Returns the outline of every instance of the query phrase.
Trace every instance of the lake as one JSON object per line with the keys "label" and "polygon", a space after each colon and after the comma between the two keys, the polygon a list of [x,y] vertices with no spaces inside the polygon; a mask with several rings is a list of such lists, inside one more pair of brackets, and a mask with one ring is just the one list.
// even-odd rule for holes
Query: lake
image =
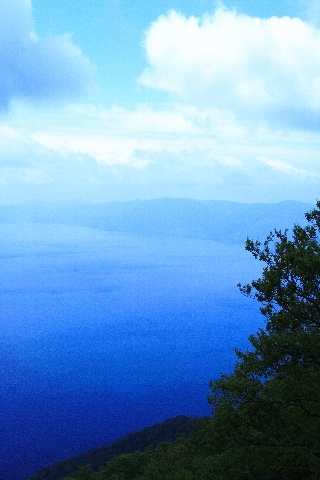
{"label": "lake", "polygon": [[263,324],[257,304],[241,295],[237,287],[238,282],[248,282],[260,275],[261,267],[239,244],[228,245],[207,240],[131,235],[76,226],[35,224],[0,224],[0,370],[1,380],[0,417],[0,479],[21,480],[45,466],[67,457],[110,442],[129,432],[180,414],[193,415],[208,415],[210,411],[206,401],[209,380],[232,368],[234,361],[233,346],[246,347],[247,337]]}

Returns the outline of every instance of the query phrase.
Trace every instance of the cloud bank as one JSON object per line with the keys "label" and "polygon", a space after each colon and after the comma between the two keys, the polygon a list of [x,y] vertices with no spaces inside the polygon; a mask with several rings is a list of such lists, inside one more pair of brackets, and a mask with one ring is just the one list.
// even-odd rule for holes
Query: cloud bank
{"label": "cloud bank", "polygon": [[88,93],[93,87],[93,69],[89,61],[73,43],[68,35],[58,36],[49,35],[44,38],[38,38],[34,28],[31,0],[2,0],[0,11],[0,108],[7,108],[13,98],[25,98],[35,100],[71,98],[79,95]]}
{"label": "cloud bank", "polygon": [[22,109],[20,104],[11,110],[11,121],[0,127],[0,203],[13,203],[32,199],[55,200],[68,200],[77,199],[95,202],[167,197],[179,197],[205,199],[224,199],[246,202],[272,202],[288,199],[312,202],[317,198],[320,187],[319,135],[313,134],[281,133],[276,134],[266,130],[257,130],[255,134],[242,128],[229,116],[221,117],[215,109],[203,110],[176,104],[168,105],[157,111],[148,107],[141,106],[131,111],[121,108],[105,109],[87,105],[47,109],[41,115],[29,107]]}
{"label": "cloud bank", "polygon": [[176,97],[200,106],[210,106],[233,111],[241,120],[266,122],[278,126],[312,129],[320,127],[320,30],[299,18],[273,17],[267,19],[255,18],[220,7],[211,15],[205,15],[201,18],[187,17],[180,13],[173,11],[159,17],[146,32],[144,45],[149,65],[140,76],[140,82],[150,88],[165,90]]}

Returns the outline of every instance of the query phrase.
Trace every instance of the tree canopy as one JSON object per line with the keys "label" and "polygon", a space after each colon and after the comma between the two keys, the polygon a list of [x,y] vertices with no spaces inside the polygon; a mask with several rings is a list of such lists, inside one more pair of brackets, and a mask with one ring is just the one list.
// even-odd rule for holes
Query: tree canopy
{"label": "tree canopy", "polygon": [[212,422],[211,431],[214,438],[216,471],[219,479],[311,479],[320,478],[320,201],[316,208],[306,215],[307,223],[305,227],[295,225],[292,232],[276,230],[269,235],[265,242],[247,240],[246,249],[265,264],[261,278],[247,285],[239,285],[242,292],[261,303],[260,309],[266,320],[265,328],[248,337],[252,347],[244,352],[236,350],[238,360],[231,375],[224,375],[210,384],[212,393],[209,399],[214,417]]}

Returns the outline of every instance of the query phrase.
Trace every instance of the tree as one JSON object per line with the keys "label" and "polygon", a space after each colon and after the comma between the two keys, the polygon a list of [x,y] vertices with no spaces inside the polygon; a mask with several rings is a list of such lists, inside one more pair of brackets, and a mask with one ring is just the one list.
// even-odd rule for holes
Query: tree
{"label": "tree", "polygon": [[272,231],[264,243],[247,239],[246,248],[257,259],[265,264],[261,278],[247,285],[239,285],[241,292],[262,304],[260,309],[266,320],[265,328],[248,338],[252,346],[244,352],[236,350],[238,360],[232,373],[210,383],[212,395],[208,398],[212,408],[213,416],[207,435],[211,438],[210,445],[213,469],[217,479],[251,480],[278,479],[303,480],[320,478],[320,201],[316,208],[306,214],[307,226],[294,225],[292,232],[277,230]]}

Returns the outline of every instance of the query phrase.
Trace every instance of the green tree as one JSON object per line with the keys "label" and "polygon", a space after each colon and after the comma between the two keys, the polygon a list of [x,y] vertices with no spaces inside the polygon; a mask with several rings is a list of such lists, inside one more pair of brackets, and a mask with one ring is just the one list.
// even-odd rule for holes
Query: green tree
{"label": "green tree", "polygon": [[232,373],[210,383],[212,393],[208,399],[212,407],[213,417],[206,435],[211,439],[207,448],[211,456],[211,464],[217,479],[251,480],[278,479],[303,480],[320,478],[320,201],[317,207],[306,215],[307,223],[304,227],[295,224],[292,232],[276,230],[269,235],[264,243],[247,239],[246,249],[265,264],[261,278],[247,285],[239,285],[241,291],[261,303],[260,309],[266,320],[265,328],[248,338],[252,346],[245,352],[236,349],[238,360]]}

